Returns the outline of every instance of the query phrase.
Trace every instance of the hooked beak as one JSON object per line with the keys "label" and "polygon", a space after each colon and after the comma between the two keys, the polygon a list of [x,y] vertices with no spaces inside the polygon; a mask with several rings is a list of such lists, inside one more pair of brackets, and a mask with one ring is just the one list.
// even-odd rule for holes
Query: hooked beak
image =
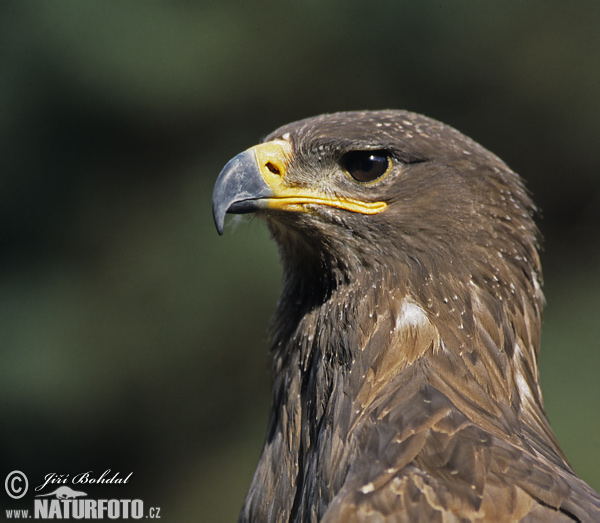
{"label": "hooked beak", "polygon": [[294,187],[287,183],[285,179],[289,162],[293,151],[290,143],[283,140],[274,140],[253,147],[239,154],[229,161],[218,176],[213,192],[212,204],[213,216],[218,233],[222,235],[226,213],[240,214],[253,212],[264,209],[281,210],[299,212],[308,212],[307,205],[324,205],[364,214],[377,214],[387,207],[386,202],[365,202],[353,199],[336,197],[314,189],[304,187],[300,188]]}

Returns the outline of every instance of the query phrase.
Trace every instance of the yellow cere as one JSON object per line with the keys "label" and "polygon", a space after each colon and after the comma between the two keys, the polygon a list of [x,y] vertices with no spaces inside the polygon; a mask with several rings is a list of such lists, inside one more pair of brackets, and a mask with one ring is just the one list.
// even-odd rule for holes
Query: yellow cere
{"label": "yellow cere", "polygon": [[369,215],[382,212],[387,206],[386,202],[366,202],[353,199],[332,197],[324,193],[306,188],[296,188],[285,185],[284,181],[287,165],[293,153],[291,144],[283,140],[274,140],[251,148],[256,156],[256,160],[262,176],[266,183],[274,191],[274,196],[270,198],[268,204],[269,208],[283,210],[302,212],[307,210],[304,206],[309,204],[318,205],[324,205]]}

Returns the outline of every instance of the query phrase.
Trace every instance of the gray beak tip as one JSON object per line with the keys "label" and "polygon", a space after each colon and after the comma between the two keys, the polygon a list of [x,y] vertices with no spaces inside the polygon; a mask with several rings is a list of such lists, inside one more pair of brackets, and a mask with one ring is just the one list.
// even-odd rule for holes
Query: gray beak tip
{"label": "gray beak tip", "polygon": [[227,163],[217,178],[213,192],[212,201],[213,217],[218,234],[223,235],[225,216],[228,213],[240,214],[257,211],[261,206],[260,200],[272,197],[273,191],[263,179],[253,150],[246,150],[236,156]]}

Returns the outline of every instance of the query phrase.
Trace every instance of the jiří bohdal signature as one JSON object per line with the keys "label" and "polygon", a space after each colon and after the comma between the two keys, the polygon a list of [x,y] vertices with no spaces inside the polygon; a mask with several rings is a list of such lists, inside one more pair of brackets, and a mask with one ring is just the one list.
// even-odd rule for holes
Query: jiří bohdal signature
{"label": "ji\u0159\u00ed bohdal signature", "polygon": [[110,469],[106,469],[100,476],[96,477],[93,475],[93,471],[79,473],[71,477],[70,474],[60,474],[52,472],[44,476],[44,483],[35,487],[35,491],[40,491],[49,485],[66,485],[68,482],[74,485],[79,484],[123,484],[128,483],[134,472],[130,472],[127,476],[123,476],[117,471],[113,473]]}

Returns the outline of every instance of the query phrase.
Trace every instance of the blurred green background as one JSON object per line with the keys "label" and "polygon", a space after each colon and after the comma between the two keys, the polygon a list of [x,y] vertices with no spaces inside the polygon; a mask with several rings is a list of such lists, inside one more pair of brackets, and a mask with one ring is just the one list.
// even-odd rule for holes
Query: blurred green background
{"label": "blurred green background", "polygon": [[[524,176],[541,210],[547,305],[540,365],[546,406],[559,440],[577,473],[600,490],[600,173],[598,159],[600,128],[600,1],[474,2],[347,2],[324,2],[189,2],[8,1],[0,3],[0,353],[1,479],[14,468],[24,471],[36,486],[48,472],[117,471],[134,474],[128,485],[81,488],[94,497],[140,497],[149,506],[161,506],[163,522],[235,520],[260,454],[269,400],[268,322],[278,296],[281,276],[276,251],[261,223],[244,218],[219,238],[212,223],[210,201],[213,182],[226,161],[283,123],[320,113],[351,109],[406,108],[448,122],[489,148]],[[31,495],[16,503],[1,492],[1,507],[31,508]]]}

